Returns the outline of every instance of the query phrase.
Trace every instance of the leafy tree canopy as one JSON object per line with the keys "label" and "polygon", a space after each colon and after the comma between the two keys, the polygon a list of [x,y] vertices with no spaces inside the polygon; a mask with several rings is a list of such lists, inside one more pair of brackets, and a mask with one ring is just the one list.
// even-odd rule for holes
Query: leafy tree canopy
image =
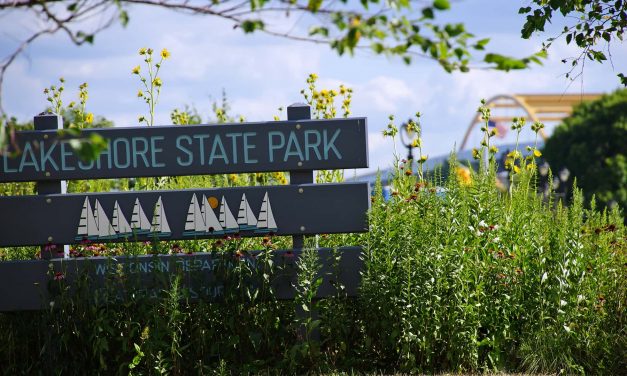
{"label": "leafy tree canopy", "polygon": [[624,210],[627,206],[627,89],[622,89],[592,102],[585,102],[578,106],[570,117],[566,118],[547,141],[545,145],[544,155],[551,166],[556,170],[566,166],[577,179],[577,185],[582,189],[588,200],[595,194],[597,202],[604,206],[618,205]]}
{"label": "leafy tree canopy", "polygon": [[[557,12],[563,16],[566,24],[559,35],[548,38],[544,45],[545,49],[549,48],[553,42],[559,38],[564,37],[567,44],[573,43],[580,48],[580,53],[577,57],[561,60],[565,63],[570,63],[573,69],[567,74],[569,78],[578,65],[583,65],[586,59],[593,61],[602,62],[611,57],[610,43],[617,40],[623,41],[624,32],[627,27],[627,0],[533,0],[529,6],[520,8],[519,13],[526,14],[526,21],[522,28],[522,37],[527,39],[535,32],[543,32],[547,23],[550,23]],[[622,73],[617,74],[623,85],[627,86],[627,77]],[[605,48],[599,48],[599,42],[605,42],[600,44]]]}

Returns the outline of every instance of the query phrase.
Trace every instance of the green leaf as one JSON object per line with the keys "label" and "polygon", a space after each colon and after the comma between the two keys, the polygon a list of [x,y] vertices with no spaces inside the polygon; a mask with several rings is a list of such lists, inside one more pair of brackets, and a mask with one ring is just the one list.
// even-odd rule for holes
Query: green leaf
{"label": "green leaf", "polygon": [[427,7],[422,10],[422,14],[425,19],[433,19],[434,17],[434,13],[432,8]]}
{"label": "green leaf", "polygon": [[319,26],[315,26],[311,28],[309,32],[309,35],[313,36],[314,35],[321,35],[325,37],[328,37],[329,35],[329,30],[327,27]]}
{"label": "green leaf", "polygon": [[263,21],[261,20],[246,20],[241,23],[241,27],[244,32],[247,33],[253,33],[254,31],[263,29],[265,25]]}
{"label": "green leaf", "polygon": [[434,7],[435,8],[439,10],[446,10],[450,9],[450,4],[449,0],[435,0],[433,5]]}
{"label": "green leaf", "polygon": [[316,13],[320,8],[322,4],[323,0],[309,0],[308,6],[307,7],[311,12]]}
{"label": "green leaf", "polygon": [[373,43],[371,46],[371,47],[375,53],[379,54],[383,53],[385,49],[383,45],[384,44],[378,43]]}
{"label": "green leaf", "polygon": [[485,56],[484,60],[485,62],[494,64],[496,69],[500,70],[507,71],[514,69],[524,69],[528,67],[524,60],[513,58],[498,54],[490,53]]}
{"label": "green leaf", "polygon": [[121,24],[125,27],[127,26],[130,18],[129,17],[128,12],[124,11],[126,10],[121,10],[119,14],[119,19]]}

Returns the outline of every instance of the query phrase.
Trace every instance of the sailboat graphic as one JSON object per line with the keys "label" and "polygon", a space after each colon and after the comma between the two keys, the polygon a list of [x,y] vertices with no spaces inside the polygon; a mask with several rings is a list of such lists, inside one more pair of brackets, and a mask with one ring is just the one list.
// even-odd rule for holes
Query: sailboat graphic
{"label": "sailboat graphic", "polygon": [[237,222],[241,230],[249,230],[257,228],[257,220],[246,198],[246,194],[243,194],[242,197],[239,209]]}
{"label": "sailboat graphic", "polygon": [[210,234],[224,234],[224,229],[220,223],[214,212],[212,208],[208,205],[206,196],[203,194],[203,203],[201,211],[205,220],[205,226],[206,224],[205,230]]}
{"label": "sailboat graphic", "polygon": [[273,214],[268,194],[266,191],[260,211],[259,217],[258,217],[256,233],[264,233],[273,232],[277,231],[277,226]]}
{"label": "sailboat graphic", "polygon": [[98,227],[96,222],[94,218],[94,214],[91,207],[88,197],[86,197],[82,208],[81,215],[79,222],[77,233],[76,240],[95,240],[98,236]]}
{"label": "sailboat graphic", "polygon": [[233,233],[239,231],[239,226],[237,222],[229,208],[223,195],[221,202],[219,218],[219,222],[225,233]]}
{"label": "sailboat graphic", "polygon": [[204,213],[203,213],[199,204],[198,203],[196,194],[193,194],[188,210],[187,217],[185,225],[185,229],[183,233],[184,236],[192,236],[202,234],[205,232],[205,228],[206,226]]}
{"label": "sailboat graphic", "polygon": [[112,224],[113,228],[117,235],[117,238],[126,238],[132,235],[132,230],[121,209],[119,204],[116,199],[114,206],[114,208],[112,220]]}
{"label": "sailboat graphic", "polygon": [[109,220],[102,206],[98,200],[96,200],[94,210],[94,219],[98,229],[98,239],[116,239],[116,232]]}
{"label": "sailboat graphic", "polygon": [[171,231],[165,214],[165,210],[162,201],[162,200],[160,195],[155,206],[153,218],[150,231],[156,236],[161,237],[166,237],[171,236]]}
{"label": "sailboat graphic", "polygon": [[151,225],[146,216],[137,197],[135,203],[133,210],[131,219],[131,223],[130,225],[133,231],[137,234],[145,234],[149,233],[151,229]]}

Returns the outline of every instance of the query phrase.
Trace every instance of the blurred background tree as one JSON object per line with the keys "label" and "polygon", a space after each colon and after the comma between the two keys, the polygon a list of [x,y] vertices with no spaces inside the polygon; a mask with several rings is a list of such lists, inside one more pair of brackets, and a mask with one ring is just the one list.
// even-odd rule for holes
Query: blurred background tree
{"label": "blurred background tree", "polygon": [[587,201],[594,195],[601,206],[610,207],[617,205],[624,211],[627,207],[627,89],[621,89],[591,102],[584,102],[575,109],[572,115],[564,120],[556,129],[545,145],[544,155],[555,172],[564,167],[568,168],[577,180],[577,185],[582,188]]}

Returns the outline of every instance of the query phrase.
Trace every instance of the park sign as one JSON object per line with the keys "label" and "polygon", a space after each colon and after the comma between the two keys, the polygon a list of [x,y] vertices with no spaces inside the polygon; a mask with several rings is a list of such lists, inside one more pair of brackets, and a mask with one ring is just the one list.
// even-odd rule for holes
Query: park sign
{"label": "park sign", "polygon": [[366,118],[315,120],[297,120],[231,124],[84,129],[79,136],[87,138],[94,132],[105,139],[107,147],[95,160],[82,160],[70,146],[76,137],[60,135],[56,129],[19,132],[14,142],[8,150],[0,156],[0,182],[37,181],[162,176],[171,176],[279,171],[296,171],[368,167]]}
{"label": "park sign", "polygon": [[[63,133],[61,116],[44,114],[35,117],[35,130],[16,132],[10,145],[0,155],[0,182],[36,181],[36,195],[0,196],[0,246],[41,246],[41,260],[0,262],[0,311],[40,309],[55,297],[43,286],[48,286],[61,275],[69,283],[86,274],[95,288],[102,287],[111,274],[101,270],[123,270],[140,276],[137,287],[153,293],[167,289],[168,275],[175,273],[188,281],[190,291],[206,291],[198,296],[215,300],[229,284],[215,273],[215,266],[232,256],[201,252],[183,256],[175,254],[165,255],[116,256],[112,258],[68,258],[68,245],[120,242],[187,240],[283,235],[293,236],[293,249],[276,252],[277,262],[282,265],[294,264],[304,246],[304,236],[319,234],[368,232],[367,213],[370,203],[370,191],[368,183],[314,184],[314,170],[368,167],[366,118],[310,120],[310,106],[297,104],[288,107],[288,121],[209,125],[90,129],[81,131],[80,138],[96,133],[105,140],[108,148],[93,160],[82,160],[70,147],[75,138]],[[145,191],[66,193],[65,180],[83,179],[172,176],[287,171],[290,177],[290,185]],[[338,277],[351,295],[356,294],[361,266],[359,247],[342,247],[336,250],[318,249],[324,271],[341,264],[342,271]],[[296,268],[286,267],[282,277],[273,282],[282,297],[289,298],[293,292]],[[153,273],[165,274],[165,285],[154,285]],[[244,251],[253,266],[256,250]],[[323,288],[318,296],[333,294],[334,288]]]}

